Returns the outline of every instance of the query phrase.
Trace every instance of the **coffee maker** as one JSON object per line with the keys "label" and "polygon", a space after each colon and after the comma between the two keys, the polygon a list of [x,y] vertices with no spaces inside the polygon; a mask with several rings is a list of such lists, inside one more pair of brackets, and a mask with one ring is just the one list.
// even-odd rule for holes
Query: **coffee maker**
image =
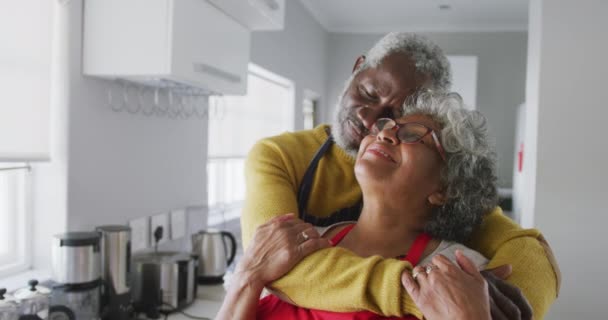
{"label": "coffee maker", "polygon": [[50,301],[50,319],[78,320],[99,320],[100,302],[100,287],[101,283],[100,274],[100,234],[96,232],[71,232],[57,235],[53,238],[52,251],[53,286]]}
{"label": "coffee maker", "polygon": [[131,292],[129,280],[130,276],[131,242],[131,228],[127,226],[117,225],[98,226],[96,229],[101,235],[101,260],[102,294],[102,320],[127,320],[131,318],[132,313]]}

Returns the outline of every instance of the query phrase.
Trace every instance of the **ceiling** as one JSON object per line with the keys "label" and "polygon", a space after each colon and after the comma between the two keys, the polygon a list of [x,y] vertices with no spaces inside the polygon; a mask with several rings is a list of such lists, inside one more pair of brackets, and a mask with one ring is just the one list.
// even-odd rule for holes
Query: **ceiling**
{"label": "ceiling", "polygon": [[[382,33],[392,31],[433,32],[481,32],[504,31],[526,31],[527,27],[529,0],[299,0],[304,5],[327,31],[334,32],[373,33]],[[448,5],[449,9],[439,9],[443,5]]]}

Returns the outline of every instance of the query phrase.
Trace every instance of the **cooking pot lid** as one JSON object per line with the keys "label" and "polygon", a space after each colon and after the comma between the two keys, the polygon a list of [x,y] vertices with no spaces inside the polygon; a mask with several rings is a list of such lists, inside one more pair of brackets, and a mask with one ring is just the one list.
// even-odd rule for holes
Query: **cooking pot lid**
{"label": "cooking pot lid", "polygon": [[47,298],[51,291],[49,288],[42,286],[38,286],[38,280],[30,280],[28,283],[29,287],[22,288],[15,291],[14,296],[17,300],[26,300],[41,297]]}
{"label": "cooking pot lid", "polygon": [[60,246],[80,247],[81,246],[95,246],[99,245],[99,241],[101,236],[98,232],[69,232],[66,233],[55,235],[55,238],[59,239],[60,243]]}

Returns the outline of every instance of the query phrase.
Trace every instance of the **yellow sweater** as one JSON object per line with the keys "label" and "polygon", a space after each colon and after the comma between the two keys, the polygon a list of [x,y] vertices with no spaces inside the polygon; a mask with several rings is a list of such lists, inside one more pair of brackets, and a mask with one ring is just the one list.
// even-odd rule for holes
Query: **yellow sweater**
{"label": "yellow sweater", "polygon": [[[410,314],[422,319],[422,315],[401,285],[400,275],[407,268],[411,268],[409,263],[392,259],[383,259],[378,256],[362,258],[341,247],[323,249],[307,257],[286,275],[272,284],[273,289],[280,291],[299,306],[310,308],[343,312],[366,310],[390,316]],[[326,124],[311,130],[288,133],[259,141],[250,152],[246,164],[246,178],[247,192],[245,205],[241,221],[243,240],[246,248],[258,226],[275,216],[290,212],[297,213],[297,192],[304,173],[315,153],[327,138]],[[489,268],[511,263],[513,272],[508,281],[520,288],[533,307],[535,319],[542,319],[551,304],[556,298],[559,287],[559,271],[550,249],[537,229],[523,229],[502,214],[500,208],[496,208],[476,231],[468,245],[490,259]],[[361,192],[354,175],[354,159],[334,144],[320,161],[316,172],[308,206],[308,213],[325,216],[339,209],[352,206],[361,198]]]}

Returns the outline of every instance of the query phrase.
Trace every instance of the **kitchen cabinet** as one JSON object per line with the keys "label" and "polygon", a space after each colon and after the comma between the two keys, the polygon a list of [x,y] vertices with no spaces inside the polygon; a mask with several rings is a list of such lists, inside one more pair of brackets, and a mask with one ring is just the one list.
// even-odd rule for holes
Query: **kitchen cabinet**
{"label": "kitchen cabinet", "polygon": [[207,0],[225,12],[237,21],[251,30],[281,30],[284,28],[285,6],[285,0]]}
{"label": "kitchen cabinet", "polygon": [[83,67],[85,75],[109,78],[119,78],[151,85],[166,86],[187,86],[205,89],[211,93],[228,94],[245,94],[247,85],[247,68],[250,52],[250,31],[206,0],[86,0],[84,11],[84,55]]}

